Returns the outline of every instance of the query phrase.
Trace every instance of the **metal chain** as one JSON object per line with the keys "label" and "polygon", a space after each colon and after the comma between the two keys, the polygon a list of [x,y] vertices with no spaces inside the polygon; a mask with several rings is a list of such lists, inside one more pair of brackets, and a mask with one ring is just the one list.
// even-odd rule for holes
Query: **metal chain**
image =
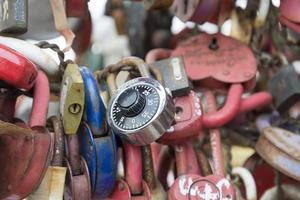
{"label": "metal chain", "polygon": [[61,50],[60,49],[58,45],[54,44],[50,44],[50,43],[46,41],[42,41],[36,44],[36,46],[37,46],[44,49],[50,49],[57,53],[59,60],[60,61],[59,68],[62,74],[63,74],[68,64],[73,63],[75,63],[71,60],[66,60],[65,62],[64,58],[65,60],[65,55],[63,51]]}

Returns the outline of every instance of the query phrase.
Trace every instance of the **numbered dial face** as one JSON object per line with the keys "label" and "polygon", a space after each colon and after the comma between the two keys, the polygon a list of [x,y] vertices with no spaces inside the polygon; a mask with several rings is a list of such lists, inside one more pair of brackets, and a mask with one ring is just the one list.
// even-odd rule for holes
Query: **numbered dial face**
{"label": "numbered dial face", "polygon": [[145,125],[153,119],[157,112],[160,104],[160,98],[159,91],[155,87],[148,83],[143,83],[139,84],[136,84],[128,88],[121,93],[114,102],[112,106],[112,112],[111,114],[113,123],[119,129],[127,131],[135,130]]}

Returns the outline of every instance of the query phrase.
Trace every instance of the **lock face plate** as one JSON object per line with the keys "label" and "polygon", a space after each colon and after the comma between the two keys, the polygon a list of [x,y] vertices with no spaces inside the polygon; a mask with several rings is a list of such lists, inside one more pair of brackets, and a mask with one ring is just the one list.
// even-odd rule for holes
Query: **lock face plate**
{"label": "lock face plate", "polygon": [[166,59],[158,61],[154,63],[150,64],[150,66],[158,69],[161,73],[163,77],[164,87],[168,88],[171,92],[173,97],[186,95],[190,91],[190,87],[188,78],[185,69],[184,62],[182,58],[183,57],[174,57],[172,58]]}
{"label": "lock face plate", "polygon": [[208,34],[201,34],[187,40],[179,45],[172,53],[172,56],[181,56],[183,57],[188,77],[193,81],[200,81],[206,79],[211,78],[220,82],[232,84],[233,83],[244,83],[255,78],[256,74],[256,60],[254,55],[248,46],[232,38],[219,34],[210,35]]}
{"label": "lock face plate", "polygon": [[80,73],[79,68],[76,64],[69,64],[66,69],[64,73],[61,92],[60,97],[60,113],[63,119],[64,130],[66,134],[75,134],[78,128],[83,114],[85,97],[84,94],[84,84],[83,79]]}
{"label": "lock face plate", "polygon": [[164,88],[155,79],[141,77],[133,79],[127,82],[114,94],[109,103],[107,113],[108,122],[114,131],[122,137],[129,140],[129,142],[139,145],[148,144],[159,138],[170,126],[174,119],[174,115],[175,111],[173,103],[170,96],[166,92]]}

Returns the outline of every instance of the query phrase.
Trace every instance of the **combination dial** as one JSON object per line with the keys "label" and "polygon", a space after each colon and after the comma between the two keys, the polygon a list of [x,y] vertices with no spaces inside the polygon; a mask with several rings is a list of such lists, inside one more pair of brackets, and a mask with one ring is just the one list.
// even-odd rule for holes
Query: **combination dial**
{"label": "combination dial", "polygon": [[140,145],[149,144],[157,139],[169,128],[174,120],[174,105],[172,99],[163,87],[155,79],[140,77],[126,82],[116,93],[112,98],[108,107],[108,121],[117,134],[135,144]]}

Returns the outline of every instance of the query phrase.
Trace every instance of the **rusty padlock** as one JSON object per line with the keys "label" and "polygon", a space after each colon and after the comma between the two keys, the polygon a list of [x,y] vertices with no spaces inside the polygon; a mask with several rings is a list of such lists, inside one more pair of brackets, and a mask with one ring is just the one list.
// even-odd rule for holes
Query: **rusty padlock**
{"label": "rusty padlock", "polygon": [[[45,128],[46,124],[46,119],[48,111],[49,94],[50,92],[48,79],[42,71],[39,71],[33,88],[33,105],[29,121],[30,130],[25,124],[21,127],[25,127],[24,132],[27,133],[25,138],[30,141],[24,143],[24,138],[20,140],[16,138],[10,141],[16,149],[12,151],[10,150],[13,154],[19,151],[20,154],[13,157],[19,160],[21,155],[22,162],[14,160],[18,163],[23,164],[27,169],[21,172],[21,174],[14,171],[15,169],[8,168],[4,165],[2,168],[8,177],[2,176],[5,180],[2,181],[1,187],[5,188],[3,191],[1,198],[23,198],[27,196],[35,190],[41,182],[49,164],[51,157],[53,141],[52,143],[50,136]],[[20,149],[16,148],[15,144],[25,144],[24,148]],[[3,152],[7,151],[4,144]],[[30,155],[30,158],[22,157]],[[9,140],[5,140],[2,142],[9,142]],[[3,131],[9,131],[8,130],[4,128]],[[8,152],[2,155],[6,155],[10,153]],[[7,160],[7,157],[2,159]],[[3,163],[9,163],[8,161]]]}
{"label": "rusty padlock", "polygon": [[300,171],[297,166],[299,166],[300,162],[299,156],[297,152],[298,152],[298,147],[296,144],[300,139],[299,135],[297,135],[289,131],[282,129],[283,128],[272,127],[268,121],[268,118],[264,117],[260,117],[257,121],[257,125],[260,131],[261,129],[261,134],[256,144],[256,149],[258,153],[265,161],[278,170],[284,174],[295,179],[299,181],[300,179]]}
{"label": "rusty padlock", "polygon": [[66,135],[67,149],[67,158],[64,159],[64,166],[67,167],[67,173],[66,178],[64,195],[64,199],[70,200],[74,200],[78,199],[79,200],[83,199],[90,200],[91,198],[91,190],[92,192],[90,177],[88,167],[84,158],[80,156],[79,147],[79,143],[77,134],[73,134],[75,135]]}
{"label": "rusty padlock", "polygon": [[203,33],[189,39],[183,43],[182,43],[172,52],[171,56],[183,56],[187,74],[194,84],[201,84],[202,87],[207,87],[215,89],[217,87],[225,87],[232,84],[242,84],[245,89],[248,90],[252,89],[255,85],[256,67],[256,59],[250,48],[246,45],[232,38],[222,35],[219,33],[211,35]]}
{"label": "rusty padlock", "polygon": [[61,200],[63,199],[65,180],[67,168],[63,167],[64,147],[64,136],[63,127],[62,123],[58,117],[54,116],[48,119],[47,128],[52,131],[52,137],[54,137],[54,148],[53,155],[51,161],[51,166],[49,166],[41,184],[39,185],[38,189],[27,198],[28,200],[33,199],[31,200],[38,199],[44,200],[53,199]]}
{"label": "rusty padlock", "polygon": [[[243,88],[240,84],[234,83],[229,88],[227,96],[227,100],[223,107],[218,112],[202,114],[201,119],[202,126],[208,128],[219,127],[229,122],[239,113],[244,113],[253,109],[267,105],[271,102],[272,98],[270,94],[266,92],[260,92],[250,96],[246,99],[241,100],[241,96],[243,92]],[[198,79],[193,80],[190,74],[188,73],[193,73],[193,77],[196,74],[200,74],[204,76],[205,81],[200,83],[201,87],[208,86],[214,89],[221,87],[222,88],[226,87],[226,82],[216,81],[209,76],[215,76],[215,68],[212,68],[205,66],[203,70],[195,64],[197,61],[197,57],[194,57],[194,60],[187,64],[193,64],[194,68],[193,71],[188,72],[189,66],[186,65],[190,54],[198,53],[196,51],[192,51],[189,53],[184,51],[187,57],[187,60],[183,54],[183,56],[188,77],[194,81],[195,88],[197,88]],[[166,58],[170,53],[168,50],[160,49],[150,51],[146,57],[149,62],[155,61],[161,58]],[[202,112],[197,99],[195,99],[195,106],[197,115]],[[223,62],[217,62],[212,64],[219,66],[225,68]],[[255,71],[255,60],[248,68]],[[222,57],[227,54],[222,53],[215,57]],[[227,79],[227,82],[232,82],[232,80]],[[251,58],[255,59],[251,52]],[[255,83],[253,79],[251,84]],[[206,58],[199,58],[204,60]],[[190,43],[191,46],[195,45]],[[197,40],[197,37],[193,39]],[[200,45],[204,43],[202,41]],[[196,125],[200,127],[200,124]],[[181,50],[183,53],[183,48]],[[189,97],[184,97],[187,99]],[[185,99],[182,103],[186,101]],[[246,50],[249,52],[249,49]],[[231,67],[228,68],[231,69]],[[181,100],[178,101],[181,102]],[[184,112],[181,113],[184,114]]]}
{"label": "rusty padlock", "polygon": [[[225,177],[220,174],[216,174],[210,175],[203,177],[199,174],[193,173],[188,173],[188,169],[189,169],[187,161],[186,150],[187,146],[191,146],[192,145],[187,143],[185,144],[178,145],[175,147],[175,151],[178,152],[176,156],[176,162],[177,172],[181,173],[172,185],[168,192],[168,198],[172,200],[181,199],[207,199],[205,198],[214,199],[219,199],[223,200],[231,199],[235,199],[235,192],[232,185],[230,183]],[[196,157],[195,152],[190,152],[189,155],[190,156]]]}
{"label": "rusty padlock", "polygon": [[1,72],[0,80],[5,82],[17,88],[29,90],[34,86],[35,80],[37,76],[37,69],[35,65],[24,56],[12,49],[11,49],[4,45],[0,45],[0,57],[2,65],[0,70]]}

